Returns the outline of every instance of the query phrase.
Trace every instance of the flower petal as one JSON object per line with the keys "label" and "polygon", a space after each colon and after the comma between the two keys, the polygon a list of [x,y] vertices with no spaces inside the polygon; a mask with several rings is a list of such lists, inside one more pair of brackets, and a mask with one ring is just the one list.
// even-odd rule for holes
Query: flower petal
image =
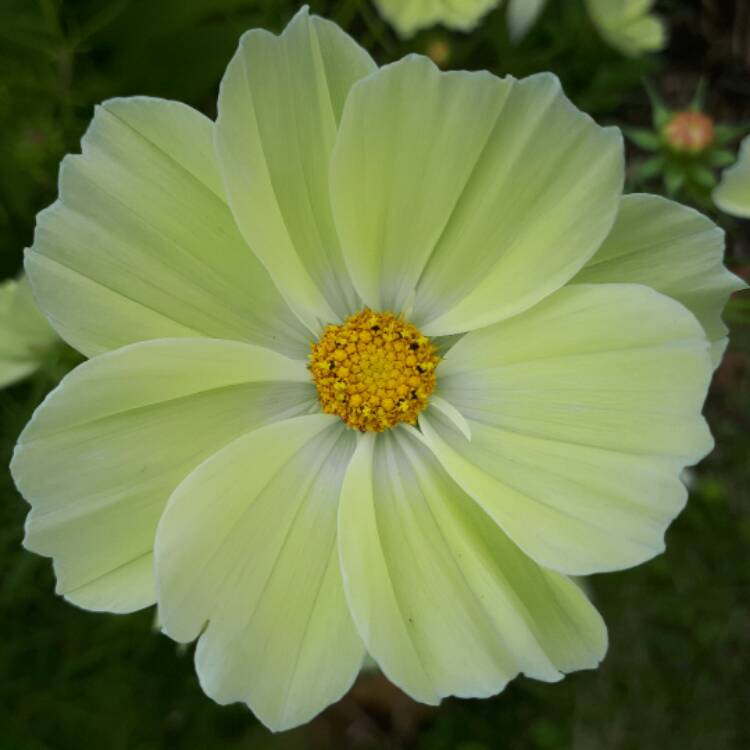
{"label": "flower petal", "polygon": [[195,470],[175,491],[160,522],[156,548],[156,564],[159,587],[159,614],[166,633],[184,643],[200,636],[196,653],[196,666],[204,691],[221,704],[244,700],[265,724],[276,731],[303,723],[347,692],[361,665],[365,651],[351,620],[343,593],[336,546],[336,516],[341,482],[354,449],[355,437],[335,416],[313,415],[280,422],[241,437]]}
{"label": "flower petal", "polygon": [[49,351],[59,340],[36,305],[26,278],[22,277],[17,280],[6,280],[0,284],[0,388],[5,387],[31,374],[38,368]]}
{"label": "flower petal", "polygon": [[713,194],[713,199],[720,210],[733,216],[750,220],[750,137],[746,137],[742,142],[736,163],[723,172],[721,181]]}
{"label": "flower petal", "polygon": [[711,343],[714,366],[718,366],[727,344],[727,329],[720,316],[731,293],[747,286],[723,266],[724,234],[712,221],[696,211],[655,195],[630,195],[623,198],[615,225],[600,249],[574,279],[572,283],[629,283],[644,284],[680,302],[699,319]]}
{"label": "flower petal", "polygon": [[555,76],[544,74],[523,80],[499,79],[487,73],[441,72],[426,58],[411,56],[357,83],[347,100],[331,167],[333,210],[350,272],[363,301],[373,308],[401,311],[417,289],[412,319],[428,335],[446,335],[485,325],[524,310],[566,282],[595,251],[611,228],[619,202],[623,173],[623,152],[620,131],[600,128],[567,101]]}
{"label": "flower petal", "polygon": [[347,600],[366,647],[389,679],[417,700],[434,704],[449,693],[464,697],[481,697],[494,694],[519,672],[538,679],[555,682],[563,672],[596,666],[606,650],[606,630],[599,615],[573,581],[540,567],[526,557],[449,477],[412,428],[398,428],[378,436],[362,437],[345,479],[339,514],[339,543]]}
{"label": "flower petal", "polygon": [[216,148],[227,193],[239,228],[269,272],[292,308],[315,331],[320,321],[331,322],[356,310],[359,303],[345,268],[329,202],[328,165],[343,104],[351,85],[377,68],[367,53],[335,25],[318,17],[309,17],[306,7],[299,12],[279,38],[261,29],[245,33],[221,83],[216,134]]}
{"label": "flower petal", "polygon": [[501,0],[450,0],[375,0],[375,3],[384,19],[394,27],[402,38],[409,38],[421,29],[440,24],[453,29],[468,31],[474,28],[483,16],[498,4]]}
{"label": "flower petal", "polygon": [[281,299],[268,276],[237,231],[224,198],[212,151],[212,123],[203,115],[179,103],[140,97],[111,100],[99,107],[82,141],[82,155],[65,157],[61,169],[58,201],[39,215],[34,244],[26,257],[26,268],[40,306],[64,339],[88,357],[144,339],[206,336],[247,341],[304,357],[311,337]]}
{"label": "flower petal", "polygon": [[140,343],[95,358],[75,369],[44,402],[21,435],[10,466],[18,488],[33,507],[27,520],[25,546],[33,551],[54,558],[58,592],[77,605],[90,609],[126,612],[154,603],[152,549],[158,520],[171,492],[193,468],[233,439],[269,421],[306,412],[315,401],[315,393],[303,363],[251,345],[229,341],[173,339]]}
{"label": "flower petal", "polygon": [[654,0],[585,0],[585,5],[594,24],[605,42],[625,55],[635,57],[643,53],[661,50],[667,43],[667,29],[663,21],[657,16],[650,12],[654,4]]}
{"label": "flower petal", "polygon": [[546,5],[547,0],[510,0],[507,12],[508,16],[508,27],[511,40],[517,43],[520,42],[537,20],[544,9]]}
{"label": "flower petal", "polygon": [[680,305],[646,287],[626,285],[583,285],[564,287],[535,308],[508,321],[466,335],[449,352],[440,367],[437,393],[455,405],[468,421],[472,437],[470,443],[452,423],[435,410],[420,414],[420,425],[431,448],[458,484],[471,495],[520,547],[540,564],[573,575],[623,568],[639,563],[662,551],[664,530],[684,506],[687,494],[678,476],[685,465],[695,463],[712,448],[712,440],[700,412],[712,372],[705,337],[695,318]]}

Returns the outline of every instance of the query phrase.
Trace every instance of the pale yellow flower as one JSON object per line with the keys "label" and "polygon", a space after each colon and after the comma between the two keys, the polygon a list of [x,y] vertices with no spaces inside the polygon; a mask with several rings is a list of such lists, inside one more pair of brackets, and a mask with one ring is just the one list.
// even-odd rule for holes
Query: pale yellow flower
{"label": "pale yellow flower", "polygon": [[404,37],[410,37],[421,29],[440,24],[449,28],[464,31],[470,31],[479,23],[483,16],[498,4],[502,0],[374,0],[382,16]]}
{"label": "pale yellow flower", "polygon": [[663,49],[667,41],[667,33],[665,24],[660,18],[651,12],[656,0],[585,0],[590,17],[604,40],[611,46],[627,56],[636,57],[647,52],[655,52]]}
{"label": "pale yellow flower", "polygon": [[[651,12],[655,0],[585,0],[585,4],[592,21],[603,39],[611,46],[626,55],[635,57],[647,52],[654,52],[660,50],[665,46],[667,39],[666,26],[660,18]],[[546,5],[548,0],[508,0],[508,29],[512,39],[518,41],[523,38],[536,21]]]}
{"label": "pale yellow flower", "polygon": [[80,607],[126,613],[157,603],[163,631],[182,644],[198,639],[194,660],[203,690],[220,703],[246,702],[266,725],[278,730],[305,722],[349,689],[368,652],[388,678],[417,700],[434,704],[449,695],[481,697],[495,694],[519,673],[549,682],[599,663],[607,647],[607,628],[572,576],[622,569],[661,553],[665,530],[687,501],[679,473],[711,450],[712,439],[700,412],[712,372],[727,339],[720,312],[738,281],[722,267],[723,235],[705,216],[655,196],[623,196],[624,156],[620,131],[598,126],[569,102],[552,74],[517,80],[483,73],[441,72],[426,58],[413,55],[382,69],[341,29],[302,10],[279,37],[257,29],[244,35],[221,83],[216,124],[182,104],[146,98],[114,99],[98,108],[78,155],[65,157],[58,201],[41,214],[25,264],[43,311],[64,338],[91,359],[67,376],[32,417],[14,452],[12,476],[31,505],[24,544],[54,561],[58,592]]}

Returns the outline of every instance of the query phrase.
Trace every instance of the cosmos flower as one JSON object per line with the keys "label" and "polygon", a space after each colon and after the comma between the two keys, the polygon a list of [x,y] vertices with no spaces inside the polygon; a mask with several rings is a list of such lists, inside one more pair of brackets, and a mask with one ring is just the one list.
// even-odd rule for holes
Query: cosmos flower
{"label": "cosmos flower", "polygon": [[622,195],[624,150],[619,130],[599,127],[566,99],[554,75],[500,79],[486,73],[443,72],[416,55],[382,68],[336,26],[301,10],[279,38],[259,29],[245,34],[221,84],[217,124],[179,103],[143,98],[111,100],[98,108],[78,155],[66,157],[61,167],[59,200],[42,214],[25,264],[41,306],[61,336],[91,359],[72,372],[42,404],[20,438],[11,465],[16,484],[31,505],[24,544],[53,559],[59,593],[85,609],[127,613],[156,603],[163,631],[179,642],[198,640],[194,661],[203,690],[220,703],[243,701],[273,730],[303,723],[347,691],[368,652],[389,679],[419,701],[495,694],[519,673],[547,682],[600,663],[607,646],[605,623],[570,576],[622,569],[660,553],[664,532],[687,500],[679,473],[711,450],[711,437],[700,412],[713,366],[727,340],[720,312],[737,280],[722,267],[723,235],[707,218],[661,198]]}
{"label": "cosmos flower", "polygon": [[655,0],[585,0],[585,4],[592,20],[603,39],[611,46],[627,56],[637,57],[646,52],[655,52],[664,48],[667,40],[666,26],[662,20],[651,12],[654,4]]}
{"label": "cosmos flower", "polygon": [[496,6],[502,0],[375,0],[376,5],[384,19],[396,29],[400,36],[407,38],[412,37],[419,30],[439,24],[462,31],[469,31],[477,25],[483,16]]}
{"label": "cosmos flower", "polygon": [[[660,50],[664,47],[667,39],[666,28],[662,20],[652,13],[653,0],[584,0],[588,13],[599,33],[605,42],[627,56],[636,57],[646,52],[652,52]],[[511,39],[516,42],[520,41],[535,23],[547,4],[547,0],[508,0],[508,26]]]}
{"label": "cosmos flower", "polygon": [[[645,52],[657,51],[663,48],[667,40],[666,28],[662,20],[650,12],[655,0],[584,0],[588,12],[601,37],[611,46],[627,56],[637,57]],[[411,37],[419,30],[439,24],[462,31],[471,31],[491,9],[501,4],[502,0],[374,0],[382,15],[404,39]],[[507,0],[507,21],[510,38],[515,42],[521,41],[537,20],[547,4],[547,0]]]}
{"label": "cosmos flower", "polygon": [[0,284],[0,388],[4,388],[29,376],[42,365],[52,349],[60,340],[36,306],[27,280],[22,276],[19,280],[6,280]]}
{"label": "cosmos flower", "polygon": [[724,171],[721,181],[714,191],[713,198],[717,206],[725,213],[741,218],[750,218],[750,136],[742,142],[736,164]]}

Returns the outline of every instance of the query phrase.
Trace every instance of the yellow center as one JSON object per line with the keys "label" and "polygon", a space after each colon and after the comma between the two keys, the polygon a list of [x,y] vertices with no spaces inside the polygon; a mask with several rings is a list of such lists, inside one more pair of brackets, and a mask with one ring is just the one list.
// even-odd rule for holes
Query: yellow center
{"label": "yellow center", "polygon": [[389,313],[376,313],[366,308],[339,325],[331,325],[326,328],[319,341],[312,345],[310,368],[324,412],[337,415],[352,428],[365,432],[380,432],[400,422],[415,423],[418,413],[424,408],[435,385],[435,369],[439,360],[434,346],[416,327]]}

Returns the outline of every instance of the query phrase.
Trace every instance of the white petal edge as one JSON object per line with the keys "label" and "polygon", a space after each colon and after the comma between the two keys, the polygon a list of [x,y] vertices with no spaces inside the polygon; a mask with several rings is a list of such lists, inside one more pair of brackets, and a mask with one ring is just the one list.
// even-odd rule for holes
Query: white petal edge
{"label": "white petal edge", "polygon": [[601,618],[576,585],[564,577],[541,568],[524,555],[450,479],[411,428],[397,428],[384,434],[361,436],[345,480],[339,512],[339,546],[347,600],[363,641],[387,677],[416,700],[435,705],[445,696],[484,697],[497,693],[519,672],[544,681],[558,681],[564,672],[597,666],[607,648],[606,630]]}
{"label": "white petal edge", "polygon": [[624,197],[613,229],[597,252],[570,283],[632,283],[645,285],[680,302],[697,317],[711,343],[711,354],[714,366],[718,366],[728,342],[727,329],[720,316],[732,293],[748,286],[723,266],[725,239],[724,232],[709,219],[693,209],[656,195],[632,194]]}
{"label": "white petal edge", "polygon": [[306,6],[301,9],[278,38],[264,30],[252,30],[244,34],[221,82],[215,137],[215,148],[228,198],[239,229],[270,274],[288,304],[312,331],[319,332],[321,325],[334,322],[357,310],[360,304],[347,273],[331,213],[328,183],[329,159],[347,92],[354,82],[377,68],[367,53],[333,23],[309,14]]}
{"label": "white petal edge", "polygon": [[374,309],[403,310],[416,293],[411,319],[428,336],[442,336],[481,327],[524,310],[569,280],[594,253],[611,228],[619,205],[623,176],[623,149],[620,131],[600,128],[566,99],[553,75],[538,75],[524,80],[500,79],[486,73],[440,72],[428,59],[413,55],[380,70],[354,85],[347,99],[331,163],[331,192],[335,219],[350,274],[363,302]]}
{"label": "white petal edge", "polygon": [[28,280],[22,276],[17,279],[10,279],[0,283],[0,389],[8,386],[32,374],[42,363],[51,350],[59,340],[53,329],[49,325],[34,301]]}
{"label": "white petal edge", "polygon": [[527,554],[544,566],[573,576],[634,566],[662,552],[664,530],[683,508],[688,493],[678,478],[683,468],[700,460],[714,445],[700,412],[712,374],[707,343],[697,320],[679,304],[645,287],[630,285],[582,285],[565,287],[530,311],[494,326],[467,334],[451,349],[439,367],[437,392],[464,415],[471,429],[471,443],[433,409],[421,413],[419,423],[425,439],[450,474]]}
{"label": "white petal edge", "polygon": [[160,522],[156,546],[160,622],[166,633],[182,643],[199,637],[194,661],[204,691],[218,703],[245,702],[269,729],[280,730],[302,724],[347,692],[359,670],[365,653],[344,600],[336,544],[336,514],[341,483],[354,448],[355,436],[335,416],[313,415],[275,423],[236,440],[196,469],[175,491]]}
{"label": "white petal edge", "polygon": [[98,106],[81,143],[82,154],[66,156],[60,167],[57,201],[38,215],[33,246],[26,252],[25,265],[38,304],[63,339],[88,357],[139,341],[177,337],[208,337],[246,341],[305,358],[311,337],[278,294],[269,276],[238,233],[220,183],[212,145],[213,122],[182,103],[145,97],[111,99]]}
{"label": "white petal edge", "polygon": [[737,160],[735,164],[723,172],[720,183],[714,191],[713,200],[721,211],[730,215],[744,219],[750,219],[750,137],[746,137],[740,147]]}
{"label": "white petal edge", "polygon": [[507,19],[510,37],[513,42],[518,43],[523,39],[538,19],[545,7],[547,0],[509,0],[507,12]]}
{"label": "white petal edge", "polygon": [[174,339],[140,343],[93,358],[72,371],[42,403],[17,441],[10,469],[19,491],[31,505],[24,542],[27,549],[54,559],[57,592],[76,605],[93,610],[130,612],[155,602],[152,551],[157,524],[171,492],[194,467],[235,438],[269,421],[308,412],[315,404],[315,393],[303,363],[264,349],[233,341]]}

